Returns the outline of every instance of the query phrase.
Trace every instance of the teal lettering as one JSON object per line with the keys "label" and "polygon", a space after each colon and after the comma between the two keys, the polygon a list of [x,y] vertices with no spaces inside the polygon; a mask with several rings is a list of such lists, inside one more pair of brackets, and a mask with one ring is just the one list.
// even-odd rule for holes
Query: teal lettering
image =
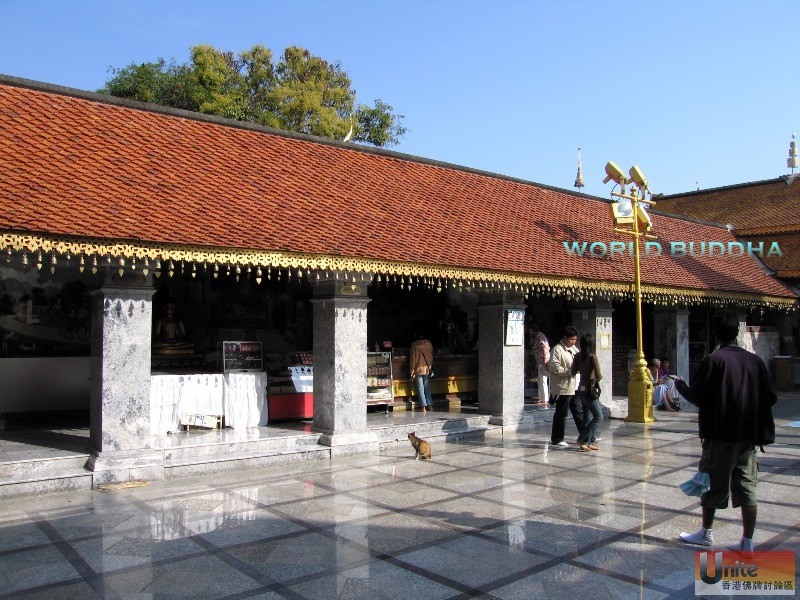
{"label": "teal lettering", "polygon": [[[724,256],[725,252],[725,248],[724,243],[720,242],[713,241],[708,243],[709,251],[709,256]],[[714,254],[714,249],[719,249],[719,254]]]}
{"label": "teal lettering", "polygon": [[587,246],[588,242],[568,242],[564,241],[563,244],[568,255],[571,256],[576,253],[580,256],[583,256]]}
{"label": "teal lettering", "polygon": [[[732,256],[743,256],[745,252],[744,245],[740,242],[735,241],[731,242],[728,242],[728,254]],[[739,252],[735,254],[733,249],[738,249]]]}
{"label": "teal lettering", "polygon": [[[590,253],[594,256],[605,256],[607,253],[607,248],[605,243],[601,242],[593,242],[590,247]],[[596,252],[595,248],[601,248],[601,252]]]}
{"label": "teal lettering", "polygon": [[777,242],[772,242],[771,245],[770,249],[767,255],[767,256],[771,256],[775,255],[780,257],[784,257]]}
{"label": "teal lettering", "polygon": [[614,242],[610,242],[609,246],[610,252],[610,256],[617,254],[622,255],[625,251],[626,244],[623,242],[616,241]]}
{"label": "teal lettering", "polygon": [[685,242],[671,242],[670,251],[672,256],[687,256],[686,244]]}
{"label": "teal lettering", "polygon": [[747,251],[749,255],[758,254],[759,257],[763,257],[763,252],[764,242],[762,241],[757,243],[757,245],[752,242],[748,241],[747,244]]}
{"label": "teal lettering", "polygon": [[[660,256],[662,253],[662,248],[660,242],[650,241],[645,242],[645,252],[646,256],[654,255],[655,256]],[[651,248],[655,252],[651,253]]]}

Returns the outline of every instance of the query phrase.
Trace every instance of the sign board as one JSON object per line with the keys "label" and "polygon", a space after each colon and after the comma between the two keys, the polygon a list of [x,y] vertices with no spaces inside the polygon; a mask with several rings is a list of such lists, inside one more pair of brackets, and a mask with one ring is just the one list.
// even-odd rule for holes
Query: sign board
{"label": "sign board", "polygon": [[240,372],[263,371],[262,346],[261,342],[245,341],[225,341],[221,343],[222,368],[224,372]]}
{"label": "sign board", "polygon": [[506,312],[506,325],[505,346],[521,346],[524,342],[524,310],[518,309],[508,309]]}

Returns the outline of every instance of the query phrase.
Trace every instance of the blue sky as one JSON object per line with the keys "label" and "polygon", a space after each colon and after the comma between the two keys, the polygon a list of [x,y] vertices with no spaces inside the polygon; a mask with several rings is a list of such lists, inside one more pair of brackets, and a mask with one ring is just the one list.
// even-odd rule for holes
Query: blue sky
{"label": "blue sky", "polygon": [[629,2],[610,1],[344,0],[107,1],[63,0],[0,0],[0,73],[88,90],[100,88],[109,76],[108,68],[163,58],[185,62],[191,45],[202,43],[237,52],[260,42],[278,54],[288,45],[299,45],[330,61],[338,60],[352,79],[361,102],[382,98],[404,116],[409,132],[393,150],[570,189],[575,179],[577,146],[583,147],[584,192],[607,197],[611,186],[602,184],[604,164],[612,159],[625,169],[639,164],[656,192],[673,193],[708,188],[772,178],[788,173],[786,162],[792,132],[800,129],[800,48],[797,42],[798,0]]}

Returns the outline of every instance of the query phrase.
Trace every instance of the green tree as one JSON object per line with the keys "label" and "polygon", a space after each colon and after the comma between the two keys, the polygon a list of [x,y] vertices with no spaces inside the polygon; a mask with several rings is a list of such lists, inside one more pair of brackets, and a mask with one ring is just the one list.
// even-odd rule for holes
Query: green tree
{"label": "green tree", "polygon": [[189,63],[180,64],[162,59],[150,63],[132,64],[119,69],[111,69],[112,76],[99,92],[115,96],[256,123],[281,129],[342,140],[352,128],[352,140],[383,147],[397,144],[407,130],[400,124],[404,116],[394,114],[392,106],[377,98],[372,106],[357,103],[351,80],[338,63],[331,63],[313,55],[303,48],[292,46],[286,49],[278,61],[274,61],[272,52],[259,44],[236,55],[230,52],[223,52],[209,45],[198,45],[191,48]]}

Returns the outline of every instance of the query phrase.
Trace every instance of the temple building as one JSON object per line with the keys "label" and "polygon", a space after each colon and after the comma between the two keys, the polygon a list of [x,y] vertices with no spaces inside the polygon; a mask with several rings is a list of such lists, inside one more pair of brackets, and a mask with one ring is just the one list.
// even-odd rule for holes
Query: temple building
{"label": "temple building", "polygon": [[[527,181],[399,153],[265,128],[261,126],[8,77],[0,77],[0,386],[0,415],[88,409],[90,432],[88,468],[94,484],[139,478],[164,479],[175,459],[165,441],[179,428],[225,426],[237,431],[269,427],[278,422],[304,421],[328,456],[379,449],[379,437],[367,425],[368,412],[383,411],[387,417],[417,409],[406,362],[409,346],[418,334],[430,338],[436,350],[433,391],[438,409],[485,415],[492,426],[519,428],[530,422],[526,401],[531,360],[525,345],[525,327],[535,320],[554,344],[567,324],[596,335],[602,367],[611,375],[600,399],[609,406],[614,395],[624,395],[634,341],[633,265],[628,238],[615,234],[609,200]],[[727,248],[738,238],[724,225],[652,212],[650,217],[660,247],[644,254],[642,268],[647,356],[670,356],[678,373],[688,379],[693,364],[710,350],[709,314],[719,307],[735,307],[744,323],[755,315],[796,311],[798,295],[748,254],[706,252],[715,243]],[[671,244],[696,243],[697,252],[675,254]]]}
{"label": "temple building", "polygon": [[[750,249],[767,270],[797,293],[800,287],[800,184],[795,173],[772,179],[666,196],[658,204],[659,210],[684,217],[726,224],[745,250]],[[768,361],[778,355],[775,373],[777,386],[782,389],[791,389],[800,384],[800,317],[797,312],[759,310],[752,312],[748,319],[747,333],[753,347]],[[797,162],[794,138],[790,146],[789,166]]]}

